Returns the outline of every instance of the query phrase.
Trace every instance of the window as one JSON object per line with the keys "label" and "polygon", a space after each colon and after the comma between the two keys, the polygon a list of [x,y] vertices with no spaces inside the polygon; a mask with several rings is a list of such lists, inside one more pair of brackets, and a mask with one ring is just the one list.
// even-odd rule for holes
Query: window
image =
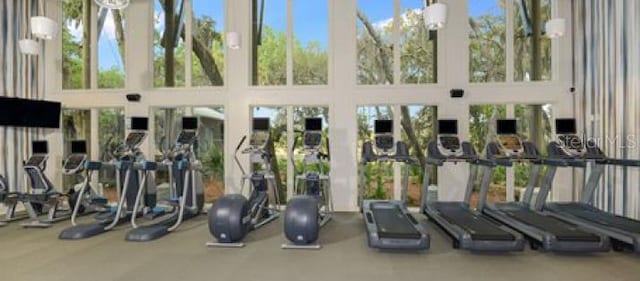
{"label": "window", "polygon": [[[252,12],[253,18],[252,30],[253,34],[252,47],[252,85],[268,86],[281,85],[324,85],[328,83],[328,54],[327,50],[328,42],[328,0],[275,0],[273,1],[254,1]],[[288,26],[288,17],[292,17],[292,26]],[[292,54],[287,50],[292,50]]]}
{"label": "window", "polygon": [[[153,37],[154,41],[153,51],[154,77],[153,86],[158,87],[214,86],[222,86],[224,82],[224,45],[223,41],[224,21],[224,0],[195,0],[191,1],[179,0],[164,1],[156,0],[154,6],[154,21],[153,25],[154,31]],[[188,58],[186,49],[190,42],[192,46],[191,54]],[[192,17],[190,30],[186,28],[188,17]],[[191,72],[191,78],[187,74],[187,68]],[[190,2],[193,7],[187,7]],[[186,61],[190,57],[192,61]]]}
{"label": "window", "polygon": [[469,49],[469,73],[471,82],[502,82],[506,81],[506,22],[504,2],[496,0],[469,0],[469,40],[470,44]]}
{"label": "window", "polygon": [[[98,121],[99,125],[98,132],[98,146],[100,150],[98,161],[108,162],[115,157],[114,153],[118,147],[124,142],[125,132],[124,110],[121,108],[102,108],[98,110]],[[116,171],[114,170],[101,169],[99,172],[99,183],[102,187],[105,197],[111,202],[116,202],[117,198],[116,185],[117,185],[116,176]]]}
{"label": "window", "polygon": [[[91,10],[94,5],[84,5],[85,1],[80,0],[63,1],[62,8],[63,19],[62,30],[62,85],[65,90],[94,88],[93,79],[93,74],[97,73],[97,79],[96,84],[98,88],[123,88],[125,79],[124,59],[125,45],[124,39],[125,21],[122,11],[97,8],[98,13],[94,15]],[[91,41],[93,31],[97,33],[97,44]],[[91,46],[97,46],[97,57],[93,57]],[[92,61],[97,61],[97,70],[92,70]],[[97,30],[92,30],[91,26],[92,22],[97,22]]]}
{"label": "window", "polygon": [[270,118],[271,132],[271,141],[267,145],[267,149],[272,155],[276,155],[271,160],[271,165],[275,178],[276,185],[278,186],[279,199],[281,204],[285,204],[287,201],[287,166],[289,162],[288,154],[287,131],[287,107],[259,107],[257,106],[252,108],[252,117]]}
{"label": "window", "polygon": [[514,81],[528,81],[551,80],[551,40],[543,34],[543,25],[550,19],[551,11],[549,0],[514,0],[514,43],[515,62],[514,69]]}
{"label": "window", "polygon": [[[224,123],[225,119],[224,108],[214,106],[212,107],[191,107],[169,108],[160,108],[153,110],[155,135],[154,136],[156,150],[154,159],[159,162],[163,160],[164,155],[171,147],[175,142],[181,128],[182,117],[191,116],[198,118],[198,142],[194,148],[197,159],[201,161],[202,165],[202,173],[204,186],[205,202],[209,203],[214,201],[224,194]],[[158,171],[155,178],[157,186],[161,189],[168,187],[168,175],[166,171]]]}
{"label": "window", "polygon": [[[87,151],[90,159],[91,143],[91,110],[87,109],[63,109],[62,114],[63,151],[63,157],[66,158],[71,154],[71,142],[75,140],[85,140],[87,147]],[[65,192],[77,184],[82,181],[75,175],[63,175],[63,191]]]}
{"label": "window", "polygon": [[[357,13],[357,83],[361,85],[373,85],[401,83],[408,84],[437,83],[436,64],[437,58],[436,45],[437,35],[435,31],[430,32],[425,28],[422,14],[423,6],[423,1],[404,0],[388,0],[382,1],[358,0]],[[396,4],[400,9],[400,16],[395,19],[394,12]],[[398,32],[399,42],[394,42],[396,32]],[[399,81],[395,81],[395,76],[399,77]],[[396,69],[398,62],[400,66]],[[395,58],[399,58],[399,63]]]}
{"label": "window", "polygon": [[[435,139],[436,129],[435,123],[437,119],[437,108],[434,106],[414,105],[400,106],[401,118],[401,126],[402,130],[401,139],[408,145],[410,154],[418,160],[419,165],[412,166],[409,171],[409,180],[407,190],[407,205],[412,206],[420,206],[423,178],[423,174],[426,163],[426,153],[428,144],[431,140]],[[431,175],[430,184],[437,184],[437,168],[433,167],[431,171]]]}

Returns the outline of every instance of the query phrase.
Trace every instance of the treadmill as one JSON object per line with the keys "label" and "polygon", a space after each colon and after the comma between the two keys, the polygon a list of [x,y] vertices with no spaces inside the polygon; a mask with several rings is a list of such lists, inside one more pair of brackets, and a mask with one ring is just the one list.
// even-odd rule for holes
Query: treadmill
{"label": "treadmill", "polygon": [[549,143],[548,150],[549,158],[570,159],[583,162],[591,165],[591,171],[583,191],[582,198],[577,202],[545,202],[551,187],[551,183],[555,170],[548,170],[549,176],[549,181],[539,193],[536,202],[536,209],[549,211],[553,216],[564,219],[593,231],[600,232],[610,237],[613,249],[619,251],[628,249],[640,254],[640,221],[601,210],[593,206],[593,200],[596,189],[606,166],[611,165],[626,167],[640,167],[640,160],[616,159],[609,158],[594,144],[585,145],[576,132],[576,119],[556,119],[556,133],[558,141]]}
{"label": "treadmill", "polygon": [[[364,218],[369,246],[373,248],[384,249],[417,250],[425,250],[429,248],[430,238],[423,226],[411,215],[405,206],[408,181],[409,165],[417,165],[417,159],[410,157],[406,143],[400,141],[394,143],[392,120],[375,120],[375,149],[371,141],[366,141],[363,145],[360,165],[359,186],[359,205]],[[394,162],[403,163],[402,200],[364,200],[367,184],[364,173],[367,164],[374,162]]]}
{"label": "treadmill", "polygon": [[[522,235],[502,224],[471,208],[469,204],[473,189],[476,176],[481,166],[491,170],[494,165],[491,161],[479,159],[472,145],[468,142],[459,142],[457,120],[438,120],[438,131],[437,140],[430,142],[428,146],[427,159],[427,165],[424,171],[423,177],[421,210],[433,222],[446,232],[453,240],[453,247],[475,251],[520,251],[524,249],[525,241]],[[464,201],[436,201],[430,197],[428,190],[430,174],[434,166],[442,166],[446,163],[468,163],[470,170],[465,194]],[[490,181],[490,173],[485,173],[482,181]]]}
{"label": "treadmill", "polygon": [[[610,246],[608,237],[566,220],[560,219],[545,212],[536,210],[531,203],[531,199],[538,177],[540,165],[545,165],[550,167],[567,166],[571,165],[566,161],[555,159],[543,159],[539,154],[535,145],[530,142],[523,142],[517,134],[517,123],[515,119],[497,120],[497,140],[487,144],[486,151],[486,157],[501,166],[510,166],[514,163],[529,163],[533,166],[522,201],[516,202],[486,203],[489,186],[489,182],[483,182],[480,195],[480,202],[478,208],[491,217],[515,229],[525,235],[529,240],[532,249],[541,249],[554,252],[605,252],[609,250]],[[547,184],[546,178],[543,184]]]}

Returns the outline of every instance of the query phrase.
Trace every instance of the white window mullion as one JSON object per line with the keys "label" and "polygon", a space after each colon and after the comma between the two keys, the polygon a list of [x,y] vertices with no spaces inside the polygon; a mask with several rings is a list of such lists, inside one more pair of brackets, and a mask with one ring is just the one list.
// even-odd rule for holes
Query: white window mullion
{"label": "white window mullion", "polygon": [[293,30],[293,0],[287,0],[287,10],[286,14],[287,20],[287,25],[286,32],[287,36],[286,55],[286,62],[287,86],[293,85],[293,51],[294,47]]}
{"label": "white window mullion", "polygon": [[[192,0],[184,0],[185,1],[183,4],[186,9],[185,14],[186,18],[185,33],[185,65],[185,84],[188,88],[192,86],[192,64],[193,66],[192,60],[193,40],[192,33],[193,17]],[[179,34],[176,36],[180,36]]]}
{"label": "white window mullion", "polygon": [[[90,110],[90,144],[89,142],[90,148],[90,159],[96,161],[100,160],[100,155],[99,134],[99,116],[97,107]],[[104,194],[102,189],[102,185],[98,184],[99,176],[93,176],[91,184],[98,189],[98,194]]]}
{"label": "white window mullion", "polygon": [[400,10],[400,0],[394,0],[394,18],[392,27],[393,33],[392,32],[393,47],[394,45],[393,52],[393,85],[399,85],[401,80],[400,77],[401,69],[401,65],[400,58],[401,60],[400,43],[400,23],[401,19]]}
{"label": "white window mullion", "polygon": [[288,106],[286,109],[287,123],[287,157],[286,161],[287,165],[287,184],[286,197],[288,201],[294,194],[294,190],[296,174],[294,164],[288,159],[293,159],[294,155],[289,154],[293,153],[295,138],[296,137],[294,129],[294,111],[292,106]]}
{"label": "white window mullion", "polygon": [[514,45],[515,34],[514,27],[514,5],[513,0],[506,0],[506,63],[506,82],[509,83],[514,81],[514,71],[515,67]]}
{"label": "white window mullion", "polygon": [[[506,167],[506,201],[510,202],[515,200],[515,175],[514,171],[516,166]],[[512,104],[508,104],[506,107],[506,118],[515,118],[515,106]],[[509,77],[509,75],[506,76]],[[510,2],[512,1],[507,1]]]}
{"label": "white window mullion", "polygon": [[[402,182],[402,166],[399,162],[394,162],[393,167],[394,174],[393,187],[393,198],[396,200],[401,200]],[[402,119],[401,110],[401,105],[392,105],[393,130],[393,135],[395,140],[397,141],[401,140],[401,117]]]}

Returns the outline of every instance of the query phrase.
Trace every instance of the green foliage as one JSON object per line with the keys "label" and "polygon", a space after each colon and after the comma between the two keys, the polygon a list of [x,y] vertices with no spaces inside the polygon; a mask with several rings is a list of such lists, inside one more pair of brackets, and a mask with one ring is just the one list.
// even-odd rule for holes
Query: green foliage
{"label": "green foliage", "polygon": [[203,171],[203,175],[207,178],[213,178],[219,180],[224,179],[224,157],[223,148],[212,144],[202,157]]}

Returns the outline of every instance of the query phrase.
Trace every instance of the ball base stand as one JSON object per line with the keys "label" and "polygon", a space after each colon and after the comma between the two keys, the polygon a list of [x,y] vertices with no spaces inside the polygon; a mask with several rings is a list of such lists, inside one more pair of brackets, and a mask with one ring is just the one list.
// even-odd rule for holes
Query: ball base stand
{"label": "ball base stand", "polygon": [[318,250],[322,248],[323,247],[319,244],[300,245],[290,244],[282,244],[281,247],[281,249],[285,249],[302,250]]}
{"label": "ball base stand", "polygon": [[243,248],[245,245],[245,243],[229,243],[211,242],[207,242],[205,245],[208,247],[228,248]]}

